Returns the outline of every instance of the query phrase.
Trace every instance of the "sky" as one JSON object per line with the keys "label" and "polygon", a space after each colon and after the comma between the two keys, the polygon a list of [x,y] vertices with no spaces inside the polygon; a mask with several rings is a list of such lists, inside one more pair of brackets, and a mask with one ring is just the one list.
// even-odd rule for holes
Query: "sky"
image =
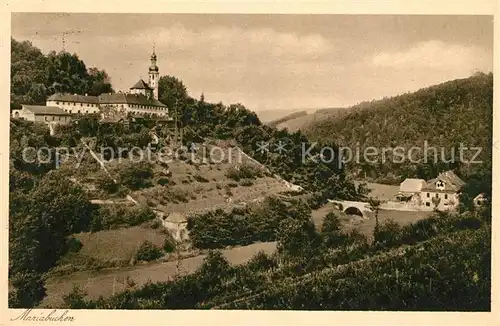
{"label": "sky", "polygon": [[359,15],[287,15],[191,14],[148,14],[12,13],[12,37],[19,41],[28,40],[45,53],[62,50],[64,33],[65,50],[77,54],[87,65],[106,70],[115,89],[125,91],[140,78],[147,80],[149,60],[154,45],[161,75],[172,75],[182,80],[191,96],[198,98],[202,93],[209,102],[240,103],[253,110],[342,107],[365,101],[404,93],[449,80],[469,76],[477,71],[490,72],[493,68],[493,16]]}

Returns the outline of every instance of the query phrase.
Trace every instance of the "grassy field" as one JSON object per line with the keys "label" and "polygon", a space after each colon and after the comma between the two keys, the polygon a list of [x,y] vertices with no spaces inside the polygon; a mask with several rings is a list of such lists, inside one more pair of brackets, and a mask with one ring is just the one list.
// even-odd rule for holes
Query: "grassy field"
{"label": "grassy field", "polygon": [[[337,209],[331,204],[326,204],[320,208],[312,211],[312,219],[317,229],[320,230],[323,223],[323,220],[326,215],[331,212],[335,213],[340,219],[344,228],[349,229],[356,228],[363,234],[369,237],[372,237],[376,222],[376,218],[372,217],[365,219],[355,215],[348,215]],[[434,212],[421,212],[401,211],[379,210],[379,223],[383,223],[386,221],[391,219],[403,226],[428,217]]]}
{"label": "grassy field", "polygon": [[151,242],[157,246],[162,248],[165,237],[165,234],[161,233],[160,230],[155,230],[139,226],[134,227],[113,230],[106,230],[93,233],[87,232],[74,235],[84,244],[82,248],[78,253],[86,256],[90,256],[98,259],[107,261],[112,259],[129,261],[135,254],[139,246],[146,240]]}
{"label": "grassy field", "polygon": [[[399,191],[399,186],[391,185],[387,185],[383,184],[366,182],[367,188],[372,190],[371,191],[368,195],[369,196],[376,198],[382,201],[387,201],[392,199]],[[355,184],[357,185],[361,183],[361,181],[356,181]]]}
{"label": "grassy field", "polygon": [[315,225],[317,230],[321,230],[324,218],[328,213],[332,212],[336,214],[341,220],[344,224],[348,224],[353,218],[353,217],[348,215],[337,209],[331,204],[327,204],[317,209],[312,211],[311,216],[312,220]]}
{"label": "grassy field", "polygon": [[[379,223],[383,223],[387,220],[391,219],[395,221],[402,226],[410,224],[422,219],[426,218],[433,214],[433,212],[428,212],[420,211],[416,212],[406,211],[399,211],[379,210]],[[372,237],[376,222],[376,220],[373,216],[372,218],[364,220],[358,219],[354,220],[350,223],[345,227],[356,228],[363,234],[369,237]]]}
{"label": "grassy field", "polygon": [[[97,271],[87,271],[74,273],[70,275],[49,278],[46,282],[47,296],[42,303],[40,307],[47,308],[54,308],[59,307],[63,303],[62,296],[70,292],[74,285],[78,285],[81,289],[85,290],[90,298],[97,298],[101,295],[105,297],[112,295],[113,291],[118,292],[125,289],[124,280],[128,277],[134,280],[137,286],[144,284],[149,281],[156,282],[163,281],[167,281],[173,277],[178,271],[176,261],[161,263],[155,263]],[[268,243],[257,243],[247,246],[239,247],[223,250],[223,254],[231,264],[240,264],[245,262],[261,250],[268,253],[274,252],[276,248],[276,242],[270,242]],[[193,272],[202,264],[205,255],[197,256],[181,260],[179,271],[182,275]]]}

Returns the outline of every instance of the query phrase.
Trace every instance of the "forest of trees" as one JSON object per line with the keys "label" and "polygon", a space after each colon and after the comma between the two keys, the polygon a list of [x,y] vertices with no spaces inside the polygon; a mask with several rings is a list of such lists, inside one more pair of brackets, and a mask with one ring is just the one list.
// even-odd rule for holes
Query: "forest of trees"
{"label": "forest of trees", "polygon": [[86,94],[95,96],[104,93],[114,92],[109,77],[106,72],[95,67],[87,67],[83,61],[79,59],[78,55],[65,52],[56,53],[54,50],[46,55],[28,41],[19,42],[12,38],[11,41],[11,106],[16,106],[20,104],[37,104],[44,105],[46,101],[47,97],[57,92],[63,92],[74,93],[82,95]]}
{"label": "forest of trees", "polygon": [[[397,184],[407,177],[429,179],[435,177],[438,173],[448,169],[455,169],[462,178],[467,179],[469,174],[473,173],[475,168],[483,168],[477,164],[460,164],[459,159],[459,144],[469,148],[482,147],[482,153],[474,160],[491,161],[492,134],[493,74],[477,73],[469,78],[454,80],[419,90],[419,91],[377,101],[365,102],[349,108],[344,115],[315,121],[304,129],[305,134],[313,140],[330,141],[353,149],[360,148],[360,162],[353,162],[346,164],[349,172],[361,178],[367,177],[374,181]],[[372,146],[378,149],[401,147],[406,149],[405,154],[412,146],[417,146],[423,150],[425,140],[430,146],[436,147],[440,162],[434,163],[434,152],[430,151],[427,163],[416,164],[408,161],[400,162],[391,160],[390,151],[384,163],[381,158],[375,163],[365,161],[362,154],[365,148]],[[451,153],[455,149],[455,162],[441,162],[441,147],[447,160],[451,159]],[[475,150],[464,152],[465,158],[470,160]],[[377,161],[372,156],[370,160]]]}

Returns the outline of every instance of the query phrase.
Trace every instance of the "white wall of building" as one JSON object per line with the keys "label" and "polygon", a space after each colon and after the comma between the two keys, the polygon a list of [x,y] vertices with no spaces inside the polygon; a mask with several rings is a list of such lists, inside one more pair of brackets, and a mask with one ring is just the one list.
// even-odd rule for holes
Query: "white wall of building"
{"label": "white wall of building", "polygon": [[98,104],[88,103],[73,102],[57,101],[47,101],[46,104],[48,106],[55,106],[60,108],[66,112],[74,114],[78,113],[85,114],[96,113],[100,112]]}
{"label": "white wall of building", "polygon": [[[48,106],[55,106],[60,108],[66,112],[74,114],[81,113],[81,114],[100,113],[100,108],[99,104],[85,103],[74,102],[54,101],[47,101],[46,104]],[[146,106],[142,105],[130,104],[101,104],[108,106],[113,107],[119,110],[124,109],[128,112],[136,114],[155,114],[159,116],[168,116],[168,111],[166,107]]]}
{"label": "white wall of building", "polygon": [[428,191],[428,192],[424,191],[421,194],[422,201],[424,206],[433,208],[435,207],[434,203],[432,199],[435,198],[439,198],[439,203],[437,207],[438,210],[453,210],[457,208],[459,204],[459,194],[455,193],[432,192]]}

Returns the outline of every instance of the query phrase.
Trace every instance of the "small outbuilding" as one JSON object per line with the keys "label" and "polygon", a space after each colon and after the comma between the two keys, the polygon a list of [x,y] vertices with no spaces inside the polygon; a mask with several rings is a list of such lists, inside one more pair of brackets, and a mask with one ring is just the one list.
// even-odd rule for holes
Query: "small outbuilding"
{"label": "small outbuilding", "polygon": [[188,240],[189,236],[187,228],[187,220],[186,216],[178,212],[174,212],[169,214],[166,218],[163,219],[163,225],[177,242],[183,242]]}

